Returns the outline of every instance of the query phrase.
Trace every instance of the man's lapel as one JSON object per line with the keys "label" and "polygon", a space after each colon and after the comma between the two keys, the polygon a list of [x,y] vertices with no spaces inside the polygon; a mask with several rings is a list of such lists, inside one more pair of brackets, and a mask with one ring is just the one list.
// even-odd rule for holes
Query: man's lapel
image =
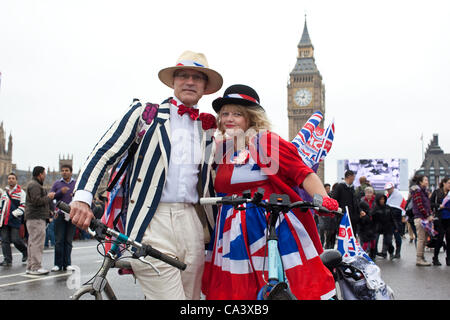
{"label": "man's lapel", "polygon": [[164,163],[166,174],[167,175],[169,164],[171,146],[170,137],[170,110],[169,108],[170,104],[162,104],[158,110],[157,115],[154,120],[156,123],[156,131],[158,138]]}

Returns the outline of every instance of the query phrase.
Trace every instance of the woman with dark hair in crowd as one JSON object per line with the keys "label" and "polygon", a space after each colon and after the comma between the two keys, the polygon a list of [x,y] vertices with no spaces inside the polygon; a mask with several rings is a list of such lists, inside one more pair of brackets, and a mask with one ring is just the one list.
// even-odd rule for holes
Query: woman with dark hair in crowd
{"label": "woman with dark hair in crowd", "polygon": [[420,174],[416,174],[411,181],[410,193],[412,198],[413,205],[414,223],[417,232],[416,265],[419,266],[431,266],[431,263],[427,262],[424,256],[427,233],[425,227],[423,226],[423,222],[429,222],[433,220],[433,216],[431,210],[430,200],[428,196],[428,178]]}
{"label": "woman with dark hair in crowd", "polygon": [[450,239],[450,211],[443,206],[443,201],[445,197],[449,194],[450,186],[450,179],[447,177],[441,180],[439,188],[434,191],[431,196],[430,201],[436,218],[435,223],[435,229],[438,231],[437,240],[434,250],[433,265],[440,266],[441,264],[438,258],[438,256],[440,249],[443,245],[444,236],[445,236],[447,248],[446,252],[447,252],[446,262],[447,266],[450,266],[450,260],[448,252],[448,246]]}

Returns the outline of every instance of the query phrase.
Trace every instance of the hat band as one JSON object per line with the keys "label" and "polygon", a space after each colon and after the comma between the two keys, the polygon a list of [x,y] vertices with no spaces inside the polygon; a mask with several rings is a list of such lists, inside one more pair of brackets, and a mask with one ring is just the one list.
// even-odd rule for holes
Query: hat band
{"label": "hat band", "polygon": [[198,67],[202,67],[204,68],[205,66],[192,60],[183,60],[179,62],[175,65],[178,66],[189,66]]}
{"label": "hat band", "polygon": [[235,98],[242,99],[250,101],[259,105],[259,101],[254,98],[251,97],[247,95],[241,94],[230,94],[224,97],[227,98]]}

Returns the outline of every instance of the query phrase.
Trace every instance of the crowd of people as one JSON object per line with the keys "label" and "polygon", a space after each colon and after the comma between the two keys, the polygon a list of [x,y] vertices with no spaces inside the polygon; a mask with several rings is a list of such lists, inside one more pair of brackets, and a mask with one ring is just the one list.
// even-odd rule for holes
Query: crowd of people
{"label": "crowd of people", "polygon": [[[330,196],[338,201],[340,207],[348,210],[353,230],[363,248],[373,261],[378,257],[393,259],[401,259],[402,241],[408,232],[410,241],[416,244],[416,266],[443,265],[439,260],[439,253],[442,248],[446,253],[446,265],[450,267],[450,260],[447,248],[450,238],[450,207],[449,198],[450,182],[448,177],[442,179],[438,188],[431,193],[428,189],[428,178],[423,175],[415,175],[410,182],[410,189],[406,200],[392,183],[387,183],[382,192],[376,192],[364,176],[360,177],[360,184],[356,189],[354,186],[355,172],[348,170],[345,174],[343,182],[334,184],[330,190],[330,184],[325,184]],[[335,245],[339,223],[339,217],[323,217],[316,217],[316,219],[321,241],[325,249],[334,249]],[[426,261],[424,253],[426,247],[432,248],[434,252],[432,262]]]}
{"label": "crowd of people", "polygon": [[[1,191],[0,206],[0,230],[3,258],[0,264],[3,268],[12,266],[13,261],[11,249],[11,243],[22,255],[22,263],[27,265],[26,273],[33,275],[47,275],[50,271],[42,266],[42,255],[45,248],[54,247],[54,264],[49,270],[53,272],[72,270],[71,261],[72,244],[77,227],[71,223],[69,215],[55,207],[56,201],[62,201],[69,204],[71,202],[76,181],[72,178],[72,167],[68,165],[61,165],[61,179],[55,182],[49,191],[44,188],[44,182],[46,178],[45,168],[41,166],[33,167],[32,178],[25,187],[18,184],[16,174],[12,172],[8,174],[8,185]],[[93,204],[97,210],[103,210],[104,203],[96,200]],[[91,237],[83,230],[78,230],[80,239]]]}

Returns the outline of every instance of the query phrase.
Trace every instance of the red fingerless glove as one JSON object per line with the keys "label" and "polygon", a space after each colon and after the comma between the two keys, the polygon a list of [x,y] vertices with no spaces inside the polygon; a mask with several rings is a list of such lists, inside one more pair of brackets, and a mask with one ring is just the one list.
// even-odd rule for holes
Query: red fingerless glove
{"label": "red fingerless glove", "polygon": [[323,199],[322,206],[329,210],[334,211],[338,211],[339,207],[339,206],[338,202],[334,199],[329,197],[324,197]]}

